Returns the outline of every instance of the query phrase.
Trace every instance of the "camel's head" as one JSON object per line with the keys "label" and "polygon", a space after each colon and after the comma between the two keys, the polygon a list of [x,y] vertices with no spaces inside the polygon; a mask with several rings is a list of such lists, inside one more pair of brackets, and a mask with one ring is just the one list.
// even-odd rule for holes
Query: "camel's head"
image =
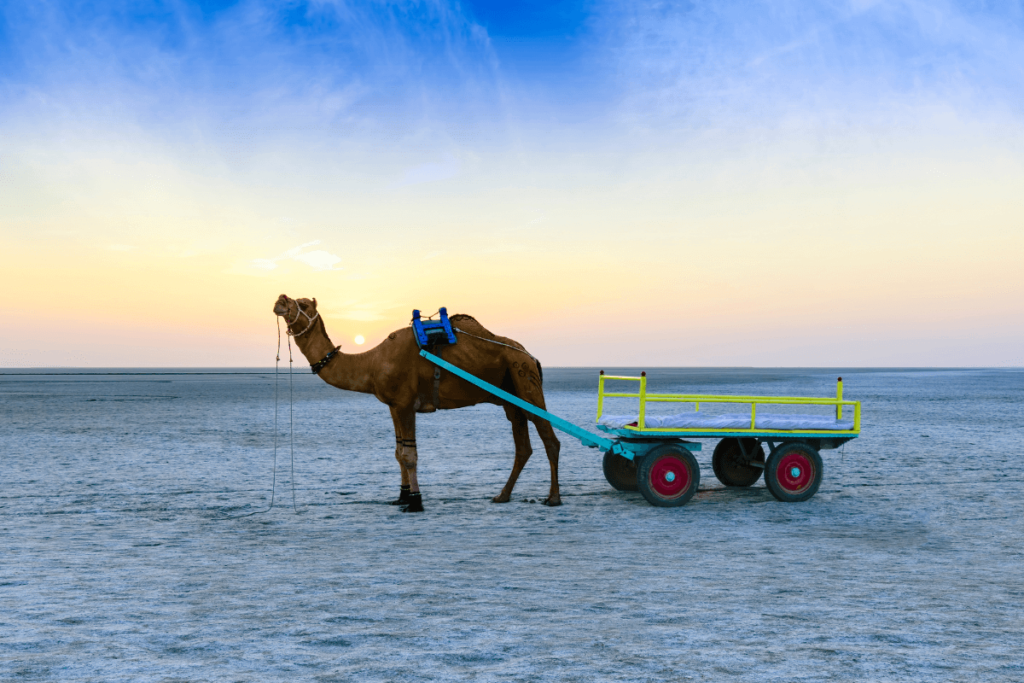
{"label": "camel's head", "polygon": [[316,312],[316,299],[292,299],[283,293],[278,298],[273,308],[275,314],[284,318],[286,322],[291,323],[296,321],[300,316],[300,311],[307,317],[313,317]]}

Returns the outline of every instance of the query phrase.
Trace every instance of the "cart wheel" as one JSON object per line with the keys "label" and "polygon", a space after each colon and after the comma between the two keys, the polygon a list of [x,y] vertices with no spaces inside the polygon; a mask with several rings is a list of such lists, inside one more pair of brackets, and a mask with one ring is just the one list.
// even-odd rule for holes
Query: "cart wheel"
{"label": "cart wheel", "polygon": [[807,500],[814,496],[820,485],[823,473],[823,464],[819,453],[808,445],[800,443],[784,443],[779,446],[769,455],[764,474],[766,486],[775,498],[783,502],[798,502]]}
{"label": "cart wheel", "polygon": [[603,470],[606,478],[613,488],[620,491],[637,491],[637,465],[636,460],[631,460],[610,451],[605,451],[603,461]]}
{"label": "cart wheel", "polygon": [[[736,438],[725,438],[718,443],[713,453],[712,462],[714,472],[719,481],[726,486],[737,487],[748,487],[757,482],[761,475],[763,469],[749,464],[749,457],[763,464],[765,459],[763,447],[754,438],[742,439],[742,450],[740,446],[740,440]],[[743,457],[745,449],[747,457]]]}
{"label": "cart wheel", "polygon": [[684,448],[670,443],[656,448],[647,454],[637,468],[637,484],[640,491],[650,504],[661,507],[672,507],[684,505],[696,492],[699,484],[699,467],[694,457]]}

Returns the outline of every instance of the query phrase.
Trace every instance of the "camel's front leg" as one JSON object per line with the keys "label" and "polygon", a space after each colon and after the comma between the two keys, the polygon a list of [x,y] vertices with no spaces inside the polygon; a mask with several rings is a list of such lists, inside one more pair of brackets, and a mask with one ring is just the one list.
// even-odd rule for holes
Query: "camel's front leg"
{"label": "camel's front leg", "polygon": [[403,486],[408,485],[408,497],[405,505],[401,508],[403,512],[419,512],[424,510],[416,472],[418,456],[415,438],[415,412],[413,408],[401,409],[391,406],[391,412],[395,426],[397,444],[396,455],[402,468],[402,480]]}
{"label": "camel's front leg", "polygon": [[403,440],[396,436],[396,444],[395,457],[399,464],[401,473],[401,478],[400,493],[398,498],[390,502],[391,505],[407,505],[409,502],[410,486],[409,481],[409,476],[402,457]]}

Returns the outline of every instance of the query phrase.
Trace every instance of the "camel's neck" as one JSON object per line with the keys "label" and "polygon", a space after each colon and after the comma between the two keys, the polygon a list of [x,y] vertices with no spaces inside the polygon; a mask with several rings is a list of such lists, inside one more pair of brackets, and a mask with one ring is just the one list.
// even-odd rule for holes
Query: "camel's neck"
{"label": "camel's neck", "polygon": [[[372,351],[361,354],[352,354],[338,353],[319,374],[320,378],[333,386],[347,390],[365,393],[373,393],[374,389],[372,367],[373,355]],[[311,365],[318,362],[334,350],[335,346],[327,335],[321,317],[307,333],[295,338],[296,344]]]}

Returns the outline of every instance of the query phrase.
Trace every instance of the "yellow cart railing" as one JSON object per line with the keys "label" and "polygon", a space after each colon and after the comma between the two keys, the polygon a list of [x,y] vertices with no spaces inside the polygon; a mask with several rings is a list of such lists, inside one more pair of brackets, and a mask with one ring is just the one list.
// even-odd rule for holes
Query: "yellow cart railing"
{"label": "yellow cart railing", "polygon": [[[837,379],[837,393],[835,398],[714,395],[690,394],[655,394],[647,392],[647,379],[645,371],[640,377],[607,375],[601,370],[598,389],[597,422],[602,418],[605,398],[639,398],[639,414],[636,427],[629,426],[624,428],[631,431],[682,434],[706,433],[710,434],[727,433],[731,434],[788,431],[756,428],[757,405],[834,405],[836,409],[836,420],[842,419],[844,406],[852,406],[854,410],[854,424],[851,430],[793,430],[798,432],[828,435],[855,435],[860,433],[861,405],[859,401],[843,400],[842,378]],[[645,421],[648,403],[694,403],[695,411],[699,411],[701,403],[747,404],[751,406],[750,428],[710,428],[700,427],[647,429]],[[606,380],[639,382],[638,392],[606,392],[605,385]]]}

